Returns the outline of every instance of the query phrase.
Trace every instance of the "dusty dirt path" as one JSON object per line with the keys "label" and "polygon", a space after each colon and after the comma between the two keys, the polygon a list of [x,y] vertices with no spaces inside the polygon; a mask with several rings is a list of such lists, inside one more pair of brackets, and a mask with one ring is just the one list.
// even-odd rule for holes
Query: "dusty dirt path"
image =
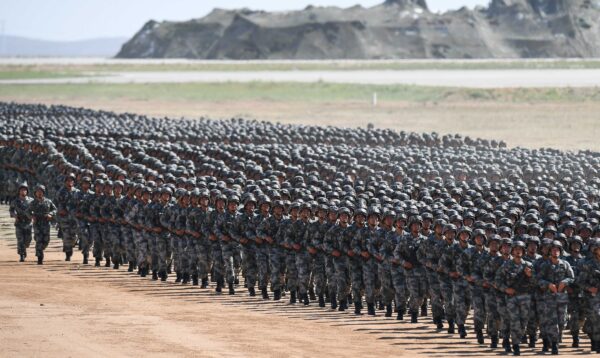
{"label": "dusty dirt path", "polygon": [[[381,312],[375,318],[331,311],[313,306],[306,307],[252,298],[241,292],[234,296],[216,296],[212,291],[170,282],[161,283],[119,270],[80,264],[81,255],[75,254],[73,262],[63,262],[60,241],[53,233],[44,266],[36,265],[32,247],[25,263],[17,263],[16,240],[6,206],[0,206],[0,337],[1,357],[130,356],[170,356],[244,357],[255,356],[284,357],[346,356],[367,357],[401,355],[418,356],[488,356],[502,353],[476,344],[471,330],[467,341],[433,330],[428,318],[420,318],[424,323],[412,324],[384,318]],[[568,348],[571,339],[567,336],[561,354],[583,354],[590,350]],[[522,355],[534,355],[533,350],[525,348]],[[583,342],[586,348],[589,344],[586,338]]]}

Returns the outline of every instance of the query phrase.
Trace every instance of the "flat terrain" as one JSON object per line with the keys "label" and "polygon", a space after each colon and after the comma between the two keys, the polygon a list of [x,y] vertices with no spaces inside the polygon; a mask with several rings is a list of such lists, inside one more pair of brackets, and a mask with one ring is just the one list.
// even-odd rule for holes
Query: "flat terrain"
{"label": "flat terrain", "polygon": [[[82,356],[91,357],[160,356],[247,357],[251,356],[296,357],[331,356],[342,357],[422,356],[455,357],[501,355],[500,351],[477,345],[470,326],[468,339],[464,340],[433,329],[428,316],[417,325],[384,317],[380,310],[377,317],[361,316],[318,308],[314,303],[308,307],[248,297],[242,290],[234,296],[213,294],[213,289],[207,290],[173,283],[173,276],[168,283],[155,282],[121,270],[80,264],[81,254],[75,253],[73,262],[63,262],[62,243],[53,233],[44,266],[36,266],[33,246],[25,263],[17,262],[15,231],[5,205],[0,208],[0,338],[3,357],[49,357]],[[560,355],[580,355],[590,351],[570,348],[570,337],[566,337]],[[536,355],[531,349],[523,348],[523,355]],[[586,338],[582,343],[587,347],[589,343]]]}

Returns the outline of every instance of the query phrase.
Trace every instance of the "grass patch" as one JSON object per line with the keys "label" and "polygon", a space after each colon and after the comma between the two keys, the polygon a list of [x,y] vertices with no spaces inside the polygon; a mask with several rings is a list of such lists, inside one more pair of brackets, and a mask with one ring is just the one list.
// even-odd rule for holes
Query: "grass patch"
{"label": "grass patch", "polygon": [[553,102],[580,102],[600,100],[600,88],[554,88],[532,89],[468,89],[407,85],[370,85],[318,83],[274,83],[256,82],[244,83],[221,83],[115,84],[90,83],[86,84],[68,84],[0,85],[0,98],[12,98],[85,99],[125,99],[147,101],[155,100],[177,102],[260,101],[287,102],[328,102],[361,101],[370,102],[375,91],[380,102],[390,101],[399,102],[514,102],[518,103]]}

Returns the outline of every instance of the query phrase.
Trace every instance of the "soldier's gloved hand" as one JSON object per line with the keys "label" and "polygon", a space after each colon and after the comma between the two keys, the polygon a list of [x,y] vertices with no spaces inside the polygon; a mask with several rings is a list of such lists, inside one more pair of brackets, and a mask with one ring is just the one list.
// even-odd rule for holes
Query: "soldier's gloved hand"
{"label": "soldier's gloved hand", "polygon": [[566,288],[566,284],[564,282],[560,282],[557,290],[561,293],[564,292],[565,288]]}
{"label": "soldier's gloved hand", "polygon": [[548,285],[548,289],[553,293],[557,293],[557,288],[555,284],[551,283]]}

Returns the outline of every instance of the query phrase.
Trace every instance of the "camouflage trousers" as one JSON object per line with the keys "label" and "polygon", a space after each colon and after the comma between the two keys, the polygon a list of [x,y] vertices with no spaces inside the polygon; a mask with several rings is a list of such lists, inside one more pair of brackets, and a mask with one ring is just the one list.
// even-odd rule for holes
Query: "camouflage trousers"
{"label": "camouflage trousers", "polygon": [[296,266],[298,277],[298,288],[300,295],[307,294],[309,288],[311,269],[310,271],[311,263],[311,255],[306,251],[304,250],[296,253]]}
{"label": "camouflage trousers", "polygon": [[490,288],[484,291],[485,301],[485,309],[487,314],[486,321],[486,330],[487,334],[491,337],[498,337],[498,332],[500,328],[500,317],[498,312],[496,296],[496,290]]}
{"label": "camouflage trousers", "polygon": [[189,239],[187,248],[189,257],[189,270],[190,274],[194,275],[198,275],[198,277],[203,279],[208,278],[209,268],[209,256],[210,250],[208,244],[203,240],[199,238],[193,238]]}
{"label": "camouflage trousers", "polygon": [[16,235],[17,241],[17,248],[18,254],[26,256],[26,251],[30,246],[32,239],[32,228],[31,224],[26,226],[15,226]]}
{"label": "camouflage trousers", "polygon": [[427,289],[426,288],[426,272],[423,267],[419,267],[409,270],[405,270],[407,284],[410,296],[409,305],[409,311],[417,313],[423,303],[426,296]]}
{"label": "camouflage trousers", "polygon": [[374,259],[370,259],[363,262],[362,266],[363,272],[363,281],[365,288],[365,301],[369,304],[374,304],[378,294],[379,286],[378,269],[377,264]]}
{"label": "camouflage trousers", "polygon": [[244,275],[247,288],[254,288],[256,285],[258,270],[256,258],[256,247],[254,243],[250,242],[242,246],[242,259],[244,271]]}
{"label": "camouflage trousers", "polygon": [[138,267],[142,268],[151,263],[151,253],[148,246],[148,238],[151,234],[143,232],[139,230],[135,229],[133,232],[133,236],[137,250],[137,258],[136,262]]}
{"label": "camouflage trousers", "polygon": [[562,333],[567,320],[567,309],[569,301],[568,295],[565,291],[564,293],[549,293],[545,294],[544,303],[545,301],[544,310],[544,320],[545,330],[548,339],[552,342],[559,342],[562,336]]}
{"label": "camouflage trousers", "polygon": [[499,330],[504,338],[508,338],[510,330],[510,319],[507,302],[507,297],[505,293],[496,290],[496,306],[498,314],[500,318],[499,323]]}
{"label": "camouflage trousers", "polygon": [[154,258],[152,261],[152,269],[162,273],[168,272],[168,267],[171,261],[171,236],[163,234],[161,235],[155,236],[154,244],[150,243],[149,239],[149,246],[152,245],[153,249],[152,251],[155,252],[156,258],[156,267],[154,263]]}
{"label": "camouflage trousers", "polygon": [[453,298],[453,287],[452,280],[447,276],[442,274],[438,274],[441,296],[443,300],[446,320],[451,321],[455,320],[456,313]]}
{"label": "camouflage trousers", "polygon": [[257,268],[258,270],[257,274],[258,286],[260,290],[268,288],[269,276],[269,247],[264,243],[257,246],[255,255]]}
{"label": "camouflage trousers", "polygon": [[78,231],[77,235],[79,239],[79,248],[84,256],[88,256],[93,242],[91,236],[90,232],[90,228],[87,222],[83,220],[77,220]]}
{"label": "camouflage trousers", "polygon": [[327,289],[330,296],[334,295],[337,289],[335,278],[335,269],[332,256],[326,255],[325,258],[325,270],[327,282]]}
{"label": "camouflage trousers", "polygon": [[428,284],[428,291],[431,303],[432,317],[442,319],[444,311],[443,310],[443,303],[441,295],[441,291],[437,274],[436,272],[430,269],[426,269],[426,272]]}
{"label": "camouflage trousers", "polygon": [[569,297],[569,302],[567,310],[569,318],[568,325],[571,335],[578,336],[586,316],[585,307],[585,301],[580,297],[575,296],[577,295],[573,295]]}
{"label": "camouflage trousers", "polygon": [[593,340],[600,343],[600,294],[595,294],[597,295],[589,297],[589,314],[588,318],[590,327],[590,335]]}
{"label": "camouflage trousers", "polygon": [[289,250],[285,250],[286,260],[285,258],[286,271],[285,276],[286,280],[286,284],[288,291],[292,292],[298,290],[298,272],[296,264],[296,252]]}
{"label": "camouflage trousers", "polygon": [[404,269],[399,265],[392,265],[391,269],[392,281],[394,289],[394,293],[396,308],[399,312],[405,313],[407,308],[408,290],[406,284],[406,278]]}
{"label": "camouflage trousers", "polygon": [[126,261],[131,262],[136,262],[136,250],[135,241],[133,235],[133,231],[131,227],[127,225],[123,225],[125,226],[121,226],[121,232],[123,240],[124,248],[124,252],[126,257]]}
{"label": "camouflage trousers", "polygon": [[286,253],[282,247],[275,245],[269,247],[269,262],[271,273],[270,279],[271,283],[271,290],[273,291],[282,289],[282,277],[285,270]]}
{"label": "camouflage trousers", "polygon": [[170,247],[172,251],[172,256],[173,268],[175,272],[182,273],[187,273],[187,270],[189,267],[187,260],[186,250],[187,242],[186,236],[171,235],[171,243]]}
{"label": "camouflage trousers", "polygon": [[[535,334],[535,328],[539,325],[540,337],[543,338],[548,338],[546,328],[547,326],[544,321],[545,320],[544,313],[545,299],[545,295],[537,291],[532,295],[532,302],[533,302],[531,312],[529,317],[530,321],[533,325],[531,329],[527,328]],[[531,315],[535,316],[532,319]]]}
{"label": "camouflage trousers", "polygon": [[364,287],[362,271],[362,263],[360,259],[356,258],[349,258],[349,268],[351,287],[353,300],[358,303],[362,301],[362,294],[364,290]]}
{"label": "camouflage trousers", "polygon": [[222,256],[222,260],[225,270],[226,279],[228,283],[234,283],[235,279],[238,275],[239,271],[236,267],[237,265],[239,268],[239,260],[236,266],[237,252],[237,243],[231,241],[229,242],[221,242]]}
{"label": "camouflage trousers", "polygon": [[470,286],[471,290],[471,300],[473,307],[473,311],[474,330],[483,330],[487,319],[486,306],[486,297],[484,291],[482,287],[472,285],[474,286]]}
{"label": "camouflage trousers", "polygon": [[470,309],[471,301],[470,287],[467,281],[463,279],[452,280],[453,294],[453,301],[456,315],[455,318],[456,324],[460,325],[464,325],[466,321],[468,313]]}
{"label": "camouflage trousers", "polygon": [[386,262],[378,264],[378,274],[381,285],[380,294],[382,303],[387,306],[391,303],[394,297],[394,291],[393,282],[391,274],[391,264]]}
{"label": "camouflage trousers", "polygon": [[34,237],[36,244],[36,257],[43,257],[43,252],[47,247],[49,243],[50,239],[50,225],[47,223],[36,224],[33,225]]}
{"label": "camouflage trousers", "polygon": [[531,298],[530,294],[522,294],[518,295],[507,297],[506,301],[509,320],[510,320],[510,332],[512,344],[516,345],[521,343],[521,339],[526,332],[527,324],[531,307]]}
{"label": "camouflage trousers", "polygon": [[101,229],[101,225],[97,223],[90,223],[89,228],[90,235],[90,239],[93,244],[93,256],[98,260],[102,260],[103,247],[102,234]]}
{"label": "camouflage trousers", "polygon": [[111,243],[112,243],[111,231],[109,227],[106,223],[101,223],[100,226],[100,232],[102,239],[102,245],[103,253],[104,257],[108,260],[112,255],[111,249],[112,247]]}
{"label": "camouflage trousers", "polygon": [[111,256],[113,263],[121,263],[124,251],[123,236],[122,237],[121,227],[118,225],[111,225],[109,226],[111,241],[110,240],[111,250]]}
{"label": "camouflage trousers", "polygon": [[531,308],[528,320],[527,329],[527,335],[536,335],[539,326],[541,332],[544,328],[540,327],[540,324],[538,312],[538,308],[539,304],[538,301],[542,302],[542,297],[538,297],[538,294],[531,294]]}
{"label": "camouflage trousers", "polygon": [[324,252],[318,251],[317,253],[311,256],[312,263],[311,267],[312,271],[312,276],[314,283],[315,287],[315,291],[317,295],[324,295],[326,290],[327,285],[326,274],[325,260],[326,258]]}
{"label": "camouflage trousers", "polygon": [[77,237],[78,227],[76,221],[65,218],[58,222],[58,226],[62,232],[63,252],[68,253],[72,253],[75,245],[77,241]]}
{"label": "camouflage trousers", "polygon": [[212,260],[212,275],[211,279],[212,279],[216,282],[224,282],[225,276],[225,270],[222,252],[221,244],[217,241],[209,241],[210,257],[211,262]]}
{"label": "camouflage trousers", "polygon": [[343,256],[339,257],[333,257],[333,263],[335,271],[334,280],[335,278],[336,293],[338,300],[346,300],[349,290],[350,277],[349,272],[347,258],[348,257]]}

